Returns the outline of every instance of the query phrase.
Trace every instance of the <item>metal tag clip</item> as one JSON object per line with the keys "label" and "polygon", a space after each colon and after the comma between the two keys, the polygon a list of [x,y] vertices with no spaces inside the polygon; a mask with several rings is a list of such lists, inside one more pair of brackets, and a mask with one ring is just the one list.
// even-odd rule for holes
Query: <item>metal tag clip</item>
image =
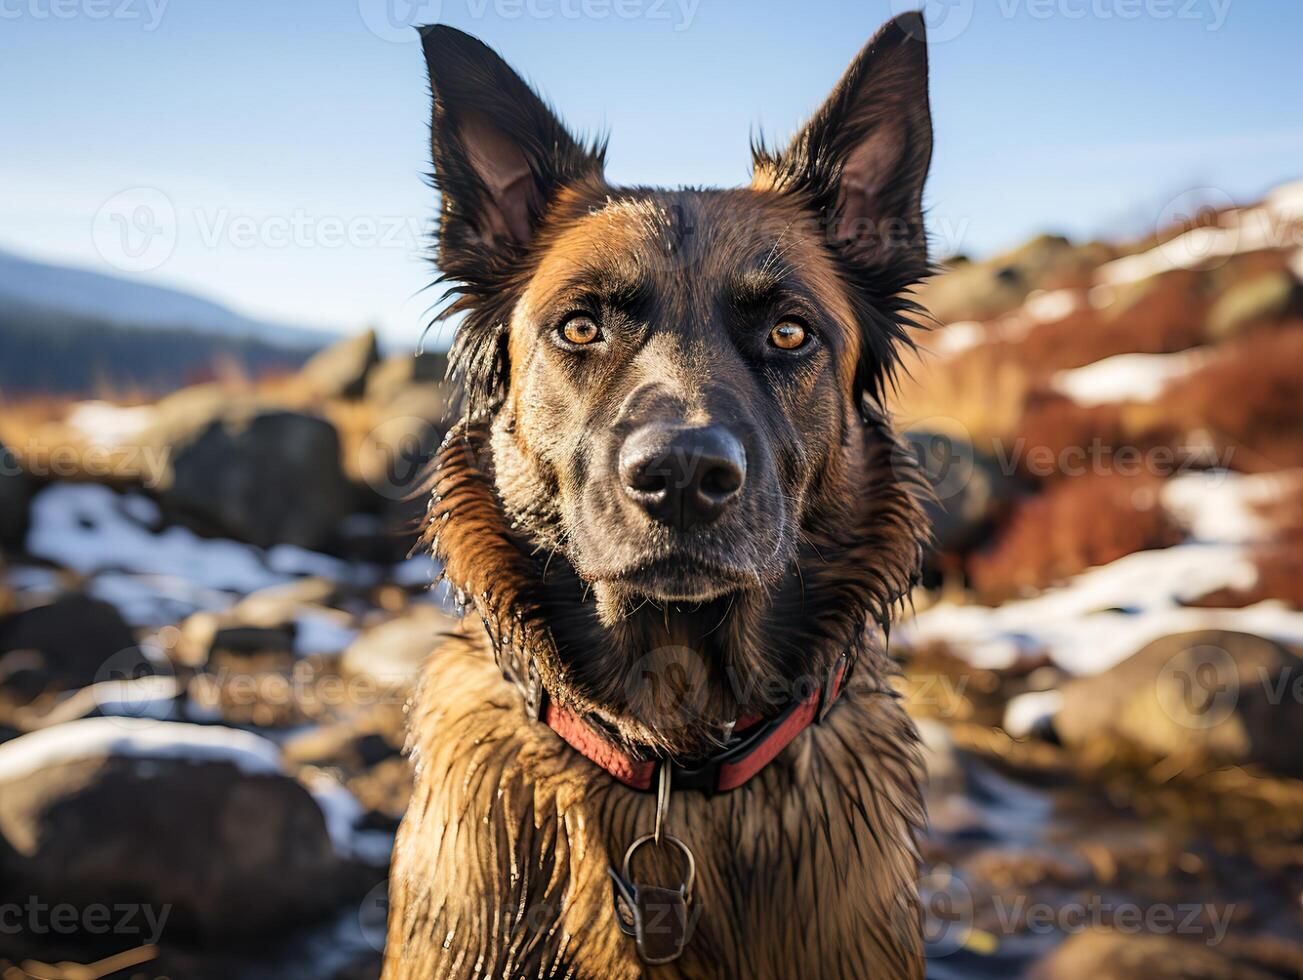
{"label": "metal tag clip", "polygon": [[[613,883],[617,922],[624,933],[635,938],[639,958],[648,965],[668,963],[679,958],[691,937],[699,911],[691,908],[696,871],[694,855],[683,841],[666,831],[670,792],[671,764],[667,761],[661,764],[654,832],[635,839],[625,852],[621,870],[609,869]],[[638,849],[649,843],[662,846],[667,843],[677,848],[685,859],[685,874],[680,886],[669,888],[632,882],[631,862]]]}

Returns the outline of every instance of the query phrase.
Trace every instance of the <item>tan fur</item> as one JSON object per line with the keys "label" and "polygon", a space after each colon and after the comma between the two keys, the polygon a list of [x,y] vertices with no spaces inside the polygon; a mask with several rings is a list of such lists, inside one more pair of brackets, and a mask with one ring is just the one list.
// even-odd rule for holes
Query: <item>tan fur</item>
{"label": "tan fur", "polygon": [[[824,724],[807,730],[757,777],[737,791],[712,798],[691,791],[673,795],[669,825],[698,855],[697,932],[679,963],[644,968],[615,922],[607,866],[618,863],[628,842],[653,828],[655,797],[624,788],[540,724],[523,722],[520,697],[495,668],[484,634],[447,641],[433,656],[411,716],[420,776],[397,846],[385,978],[527,977],[618,978],[758,978],[833,977],[909,980],[922,977],[914,880],[917,857],[912,836],[924,817],[916,787],[920,766],[913,726],[892,694],[871,680],[882,663],[862,663],[856,680]],[[646,880],[675,881],[677,854],[642,851],[637,868]]]}

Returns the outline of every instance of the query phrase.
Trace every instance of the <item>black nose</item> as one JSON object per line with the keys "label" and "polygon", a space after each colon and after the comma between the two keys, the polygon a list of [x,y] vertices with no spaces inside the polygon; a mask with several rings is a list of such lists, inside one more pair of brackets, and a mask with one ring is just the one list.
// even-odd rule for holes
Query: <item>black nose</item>
{"label": "black nose", "polygon": [[681,529],[715,521],[740,494],[746,475],[746,456],[742,445],[728,430],[720,426],[690,428],[663,424],[651,424],[639,428],[626,439],[619,453],[619,472],[625,493],[657,521]]}

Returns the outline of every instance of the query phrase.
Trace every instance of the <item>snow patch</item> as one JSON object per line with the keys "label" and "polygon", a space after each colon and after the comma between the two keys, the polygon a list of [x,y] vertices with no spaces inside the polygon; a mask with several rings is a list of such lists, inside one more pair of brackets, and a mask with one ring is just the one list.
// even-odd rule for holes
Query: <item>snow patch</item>
{"label": "snow patch", "polygon": [[88,591],[116,605],[133,625],[164,625],[201,610],[217,611],[230,607],[235,596],[289,583],[308,575],[365,586],[379,580],[381,568],[347,562],[290,545],[278,545],[266,550],[231,540],[202,538],[180,525],[154,530],[161,517],[154,502],[138,494],[119,495],[105,486],[56,484],[38,494],[32,504],[32,526],[27,539],[27,550],[32,555],[84,574],[97,574]]}
{"label": "snow patch", "polygon": [[1262,508],[1284,500],[1303,489],[1303,474],[1296,470],[1248,475],[1219,471],[1189,472],[1169,479],[1162,486],[1160,496],[1161,504],[1197,541],[1249,544],[1270,540],[1276,528],[1262,513]]}
{"label": "snow patch", "polygon": [[328,834],[337,853],[373,866],[384,867],[388,865],[393,845],[393,835],[384,832],[360,830],[356,829],[365,814],[364,808],[352,793],[333,776],[319,770],[304,773],[303,781],[323,814]]}
{"label": "snow patch", "polygon": [[0,745],[0,784],[48,767],[79,760],[108,756],[148,759],[174,759],[199,763],[221,762],[233,765],[248,775],[283,774],[280,750],[266,738],[236,729],[138,718],[101,717],[71,721],[20,736]]}
{"label": "snow patch", "polygon": [[1197,349],[1169,354],[1123,354],[1106,358],[1083,367],[1057,372],[1051,378],[1051,387],[1084,408],[1124,401],[1150,401],[1158,397],[1170,382],[1188,375],[1206,365],[1212,356],[1208,350]]}
{"label": "snow patch", "polygon": [[1260,206],[1233,210],[1221,215],[1217,225],[1193,228],[1147,251],[1111,261],[1096,269],[1095,282],[1107,285],[1119,285],[1136,282],[1176,269],[1195,269],[1249,252],[1286,247],[1296,241],[1297,225],[1303,221],[1303,182],[1277,187]]}
{"label": "snow patch", "polygon": [[1062,692],[1058,690],[1048,690],[1021,694],[1011,699],[1006,706],[1002,726],[1007,733],[1016,738],[1023,738],[1032,734],[1045,719],[1052,718],[1062,706],[1063,700]]}
{"label": "snow patch", "polygon": [[1168,634],[1198,629],[1229,629],[1255,633],[1287,643],[1303,643],[1303,614],[1271,601],[1240,609],[1203,609],[1184,606],[1188,601],[1220,588],[1252,588],[1257,572],[1244,545],[1189,543],[1161,550],[1139,552],[1079,575],[1066,585],[1033,598],[1010,602],[996,608],[943,601],[902,624],[901,633],[907,643],[943,642],[975,666],[993,669],[1009,667],[1024,655],[1044,651],[1057,665],[1074,674],[1093,674],[1113,666],[1153,640]]}
{"label": "snow patch", "polygon": [[41,718],[41,726],[69,723],[95,713],[105,716],[113,716],[117,721],[134,718],[158,721],[175,720],[180,715],[177,700],[185,694],[184,686],[173,676],[152,675],[139,678],[102,681],[77,691],[68,696]]}
{"label": "snow patch", "polygon": [[1037,291],[1028,296],[1020,310],[1032,323],[1037,325],[1061,321],[1083,306],[1082,296],[1079,290],[1068,288],[1050,291]]}
{"label": "snow patch", "polygon": [[102,401],[88,401],[75,404],[64,420],[90,444],[107,448],[112,448],[131,442],[156,421],[157,413],[155,406],[125,407]]}
{"label": "snow patch", "polygon": [[928,348],[936,356],[944,358],[956,356],[980,345],[987,339],[984,325],[976,321],[955,321],[933,332],[929,337]]}

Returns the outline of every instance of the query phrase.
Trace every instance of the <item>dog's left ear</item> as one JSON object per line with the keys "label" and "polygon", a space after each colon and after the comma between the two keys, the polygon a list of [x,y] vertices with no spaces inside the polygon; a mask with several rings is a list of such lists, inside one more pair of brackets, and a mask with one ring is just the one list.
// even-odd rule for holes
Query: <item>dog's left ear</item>
{"label": "dog's left ear", "polygon": [[420,29],[432,93],[431,146],[435,185],[440,193],[437,263],[444,279],[453,283],[441,316],[466,313],[450,351],[449,376],[464,383],[464,411],[473,414],[494,404],[505,390],[509,373],[505,326],[510,310],[509,279],[516,273],[550,205],[563,187],[602,176],[604,144],[580,145],[538,95],[495,52],[474,37],[449,27],[437,25]]}
{"label": "dog's left ear", "polygon": [[542,214],[559,187],[602,172],[602,146],[582,147],[535,92],[494,51],[474,37],[447,26],[433,25],[420,30],[433,98],[431,136],[434,177],[441,195],[440,266],[453,278],[461,279],[489,261],[508,258],[514,250],[529,243]]}
{"label": "dog's left ear", "polygon": [[932,152],[932,129],[928,97],[926,31],[921,13],[906,13],[887,23],[856,57],[828,99],[786,149],[776,156],[762,149],[755,150],[755,185],[805,194],[824,220],[824,232],[831,244],[857,265],[890,266],[905,285],[922,277],[927,273],[927,248],[922,216],[922,194]]}

